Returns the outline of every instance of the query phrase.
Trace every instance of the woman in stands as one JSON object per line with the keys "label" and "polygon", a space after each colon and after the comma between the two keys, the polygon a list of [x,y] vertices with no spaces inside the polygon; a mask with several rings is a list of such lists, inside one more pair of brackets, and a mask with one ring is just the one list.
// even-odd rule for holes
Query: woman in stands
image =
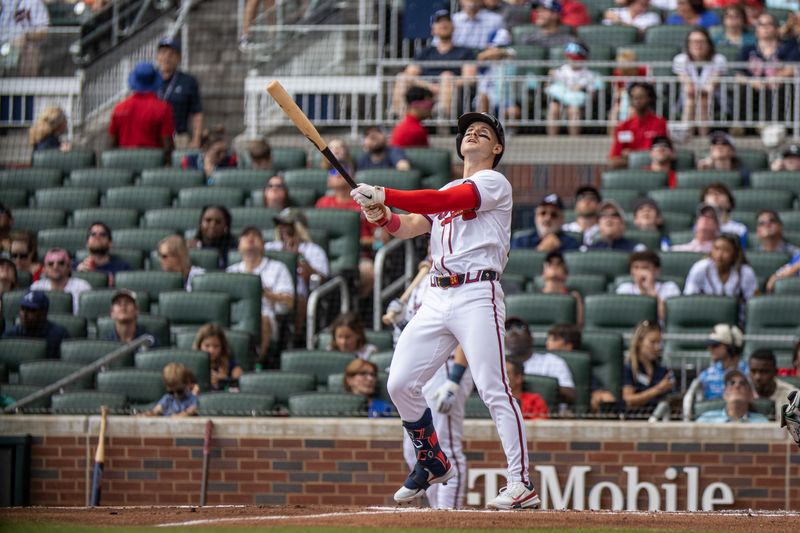
{"label": "woman in stands", "polygon": [[185,281],[185,289],[191,292],[191,281],[194,276],[201,274],[205,272],[203,268],[191,265],[188,248],[184,239],[178,235],[172,235],[160,240],[158,247],[158,251],[161,270],[165,272],[176,272],[180,273]]}
{"label": "woman in stands", "polygon": [[227,208],[221,205],[211,205],[203,208],[195,238],[188,242],[188,246],[205,249],[216,249],[218,253],[218,268],[223,271],[228,265],[228,251],[237,249],[237,240],[231,233],[231,215]]}
{"label": "woman in stands", "polygon": [[704,4],[704,0],[678,0],[676,11],[669,16],[666,21],[666,25],[680,25],[697,26],[707,28],[721,24],[719,18],[716,13],[706,8]]}
{"label": "woman in stands", "polygon": [[735,46],[741,48],[747,46],[754,45],[756,41],[755,35],[749,28],[747,24],[747,16],[743,7],[737,3],[729,6],[725,9],[722,26],[714,26],[711,30],[712,40],[716,46],[724,45]]}
{"label": "woman in stands", "polygon": [[204,130],[201,135],[200,153],[188,154],[184,156],[181,162],[181,168],[186,169],[195,169],[203,171],[209,185],[213,184],[212,174],[218,169],[231,168],[236,168],[237,164],[236,154],[231,154],[223,125],[219,124],[211,128]]}
{"label": "woman in stands", "polygon": [[645,320],[639,323],[633,333],[630,343],[623,372],[623,397],[628,411],[632,411],[638,414],[650,414],[660,401],[667,400],[670,394],[674,392],[675,378],[673,372],[661,364],[662,336],[661,328],[658,323]]}
{"label": "woman in stands", "polygon": [[346,392],[366,398],[368,402],[368,413],[370,418],[388,416],[392,416],[393,410],[390,403],[377,397],[377,389],[378,367],[374,363],[361,359],[355,359],[346,366],[343,379],[343,385]]}
{"label": "woman in stands", "polygon": [[42,150],[55,149],[59,149],[65,151],[69,150],[69,143],[61,143],[61,136],[65,134],[68,128],[66,115],[60,107],[49,107],[44,110],[36,119],[33,125],[29,130],[29,143],[33,148],[34,152]]}
{"label": "woman in stands", "polygon": [[9,237],[10,241],[9,256],[14,263],[18,272],[25,271],[31,273],[31,281],[36,281],[41,277],[44,267],[42,263],[38,262],[37,251],[37,239],[35,234],[28,230],[13,231]]}
{"label": "woman in stands", "polygon": [[[333,155],[337,158],[344,167],[352,173],[355,168],[353,160],[349,152],[349,150],[344,140],[340,138],[334,138],[328,143],[328,147]],[[326,158],[322,158],[320,162],[320,167],[326,170],[329,170],[333,168],[330,163]]]}
{"label": "woman in stands", "polygon": [[226,390],[233,380],[238,380],[242,373],[242,369],[233,356],[223,328],[215,324],[207,323],[199,329],[194,340],[193,349],[205,352],[209,355],[210,377],[210,383],[212,391]]}
{"label": "woman in stands", "polygon": [[268,179],[267,183],[263,192],[263,201],[264,207],[272,209],[282,210],[292,205],[289,195],[289,192],[282,175],[274,175]]}
{"label": "woman in stands", "polygon": [[376,346],[367,342],[364,328],[357,314],[352,312],[339,314],[331,325],[332,338],[328,349],[332,351],[337,351],[345,353],[353,353],[357,358],[367,360],[378,351]]}

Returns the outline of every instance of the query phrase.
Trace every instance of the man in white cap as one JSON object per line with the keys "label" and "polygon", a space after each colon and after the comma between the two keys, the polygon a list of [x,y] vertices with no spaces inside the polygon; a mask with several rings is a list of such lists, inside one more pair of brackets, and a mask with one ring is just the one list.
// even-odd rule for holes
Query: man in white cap
{"label": "man in white cap", "polygon": [[743,345],[743,333],[738,326],[727,324],[716,324],[708,337],[707,342],[711,363],[698,377],[703,386],[703,400],[712,400],[722,398],[725,385],[724,377],[726,372],[732,369],[738,369],[745,375],[749,374],[748,363],[740,356]]}

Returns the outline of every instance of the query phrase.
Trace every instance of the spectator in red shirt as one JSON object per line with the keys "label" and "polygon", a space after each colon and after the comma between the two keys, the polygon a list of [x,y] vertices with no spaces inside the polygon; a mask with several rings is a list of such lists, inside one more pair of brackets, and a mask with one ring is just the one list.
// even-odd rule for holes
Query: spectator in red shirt
{"label": "spectator in red shirt", "polygon": [[592,24],[592,22],[587,9],[583,2],[576,0],[562,0],[561,23],[567,26],[575,27]]}
{"label": "spectator in red shirt", "polygon": [[109,128],[109,133],[113,147],[132,148],[161,148],[165,150],[167,159],[173,148],[173,136],[175,132],[174,120],[170,104],[158,98],[157,93],[162,81],[160,74],[152,63],[143,62],[136,65],[129,75],[128,84],[133,93],[114,108]]}
{"label": "spectator in red shirt", "polygon": [[423,120],[431,117],[434,104],[434,97],[431,91],[423,87],[413,86],[406,92],[407,112],[406,117],[398,123],[391,135],[390,145],[396,147],[429,147],[427,131],[422,124]]}
{"label": "spectator in red shirt", "polygon": [[628,119],[620,123],[614,130],[613,143],[609,155],[609,162],[612,168],[627,168],[629,152],[649,149],[654,138],[658,136],[668,136],[666,120],[653,112],[652,107],[655,101],[655,90],[651,84],[642,82],[635,82],[628,88],[633,115]]}
{"label": "spectator in red shirt", "polygon": [[509,361],[506,361],[506,371],[511,389],[512,395],[519,403],[523,418],[527,420],[538,419],[548,419],[548,407],[542,396],[536,393],[524,392],[524,369],[522,363]]}

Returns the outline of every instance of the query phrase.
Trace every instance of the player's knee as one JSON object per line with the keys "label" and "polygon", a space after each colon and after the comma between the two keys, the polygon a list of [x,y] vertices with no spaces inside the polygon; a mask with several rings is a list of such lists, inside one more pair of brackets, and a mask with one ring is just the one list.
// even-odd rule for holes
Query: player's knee
{"label": "player's knee", "polygon": [[397,373],[392,374],[390,371],[387,383],[387,390],[391,398],[395,399],[403,397],[418,397],[422,395],[421,387],[415,385],[402,377]]}

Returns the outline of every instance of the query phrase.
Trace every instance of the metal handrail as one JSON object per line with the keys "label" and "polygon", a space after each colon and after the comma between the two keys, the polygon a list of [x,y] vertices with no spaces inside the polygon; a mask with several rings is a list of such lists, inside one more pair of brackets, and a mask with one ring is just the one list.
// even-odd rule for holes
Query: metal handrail
{"label": "metal handrail", "polygon": [[60,390],[81,378],[109,365],[118,359],[136,351],[142,347],[149,347],[154,344],[155,338],[151,335],[147,334],[139,337],[78,370],[51,384],[17,401],[4,409],[4,413],[18,412],[22,408],[44,397],[48,397],[53,393]]}
{"label": "metal handrail", "polygon": [[[374,260],[373,316],[373,330],[378,331],[382,330],[381,323],[381,318],[383,310],[383,305],[386,300],[397,292],[414,277],[414,252],[412,240],[407,240],[393,239],[376,252]],[[389,253],[401,247],[405,246],[405,265],[404,274],[391,282],[385,287],[383,287],[384,275],[384,269]]]}
{"label": "metal handrail", "polygon": [[317,308],[322,298],[338,288],[340,295],[340,312],[345,313],[349,311],[350,307],[350,300],[348,284],[346,280],[343,276],[339,275],[327,281],[310,293],[307,304],[306,317],[306,348],[310,350],[314,348],[314,342],[316,333],[314,330],[316,324]]}

